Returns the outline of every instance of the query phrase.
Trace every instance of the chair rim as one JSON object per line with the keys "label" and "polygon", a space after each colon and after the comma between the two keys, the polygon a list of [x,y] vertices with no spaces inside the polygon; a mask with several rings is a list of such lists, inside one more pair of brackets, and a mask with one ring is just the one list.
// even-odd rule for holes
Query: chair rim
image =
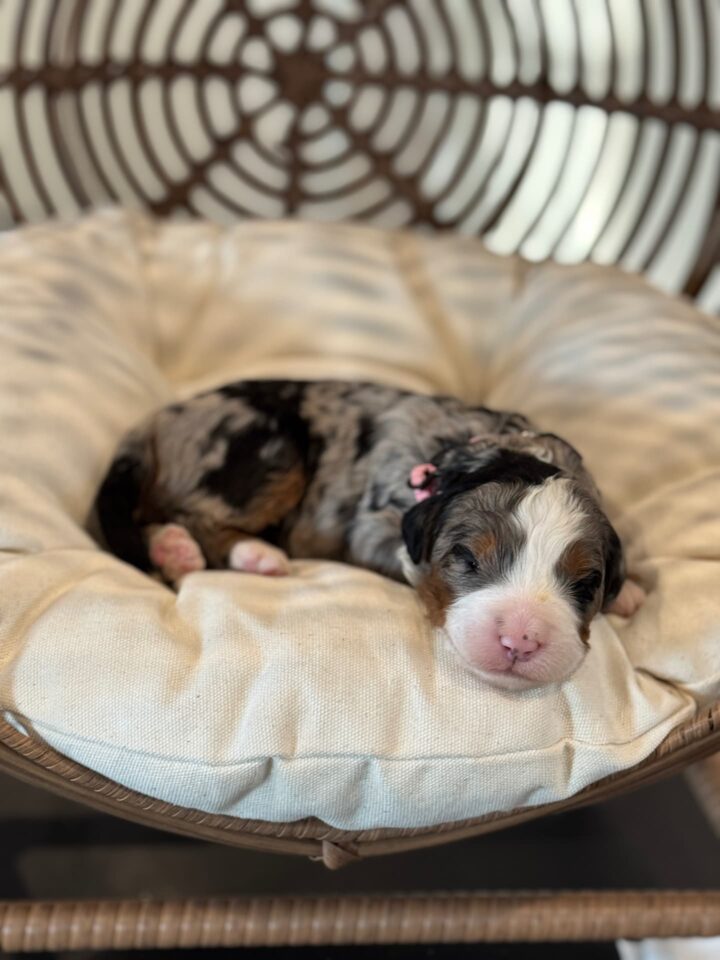
{"label": "chair rim", "polygon": [[0,718],[0,770],[29,783],[113,815],[148,826],[224,844],[270,852],[298,854],[321,860],[332,869],[354,860],[437,845],[500,830],[546,815],[574,809],[604,800],[655,781],[720,750],[720,700],[675,728],[647,758],[629,769],[607,776],[568,798],[548,804],[486,814],[481,817],[416,828],[378,828],[352,831],[335,828],[313,817],[291,822],[269,822],[208,813],[162,801],[128,788],[65,757],[40,740],[19,731],[4,718]]}

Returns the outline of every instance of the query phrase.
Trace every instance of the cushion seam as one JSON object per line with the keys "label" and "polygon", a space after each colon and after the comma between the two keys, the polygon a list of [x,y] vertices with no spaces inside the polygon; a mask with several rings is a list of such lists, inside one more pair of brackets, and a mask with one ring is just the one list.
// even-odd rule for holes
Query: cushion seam
{"label": "cushion seam", "polygon": [[330,753],[326,754],[318,753],[294,756],[270,753],[254,757],[227,762],[209,763],[205,761],[169,756],[124,746],[113,745],[107,741],[93,739],[80,734],[64,732],[48,723],[33,720],[9,708],[4,708],[30,729],[41,728],[85,744],[94,744],[104,748],[171,763],[206,767],[210,769],[232,768],[252,764],[265,763],[269,760],[278,760],[286,763],[294,761],[349,760],[386,762],[391,764],[414,763],[421,761],[453,761],[479,763],[504,758],[520,758],[543,754],[558,747],[575,744],[588,748],[625,747],[643,739],[694,702],[693,698],[683,691],[678,691],[686,700],[662,720],[628,740],[613,740],[589,741],[576,738],[564,737],[542,747],[527,750],[480,755],[464,754],[417,755],[401,757],[380,756],[371,754]]}

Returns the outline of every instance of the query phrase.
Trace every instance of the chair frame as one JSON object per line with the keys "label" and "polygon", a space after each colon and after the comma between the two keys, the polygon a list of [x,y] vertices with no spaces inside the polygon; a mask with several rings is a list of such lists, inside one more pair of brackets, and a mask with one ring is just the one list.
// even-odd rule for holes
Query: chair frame
{"label": "chair frame", "polygon": [[[307,898],[253,898],[232,900],[0,902],[0,949],[13,951],[251,945],[364,944],[613,939],[619,937],[720,935],[720,890],[716,891],[522,892]],[[340,831],[314,820],[276,824],[211,815],[166,804],[126,789],[71,761],[0,719],[0,771],[112,815],[173,832],[245,848],[310,856],[335,869],[354,860],[460,840],[606,799],[673,773],[720,750],[720,702],[672,732],[650,757],[630,770],[599,781],[568,800],[425,829]],[[10,94],[17,138],[13,157],[0,158],[0,211],[7,226],[64,213],[67,195],[79,209],[125,199],[94,153],[80,103],[80,92],[90,83],[105,91],[120,76],[110,48],[123,0],[113,0],[98,56],[89,62],[83,52],[83,22],[88,0],[46,2],[37,17],[38,0],[26,0],[10,25],[12,63],[0,72],[0,88]],[[611,117],[624,113],[637,124],[633,158],[637,156],[643,125],[655,121],[667,132],[658,166],[618,259],[622,258],[658,196],[671,135],[680,124],[693,132],[694,142],[682,185],[666,222],[660,225],[639,269],[650,271],[676,221],[704,145],[720,136],[720,112],[710,93],[713,25],[703,0],[695,6],[698,49],[688,52],[678,0],[669,5],[675,88],[661,101],[652,94],[650,13],[643,0],[633,0],[642,29],[641,88],[631,99],[618,97],[620,70],[609,0],[598,0],[612,33],[607,92],[601,97],[590,96],[583,81],[587,54],[576,9],[574,83],[560,92],[552,83],[552,47],[538,6],[540,70],[531,82],[519,70],[523,37],[508,0],[500,0],[511,38],[514,78],[500,85],[487,73],[471,80],[455,61],[444,72],[431,69],[426,40],[419,44],[424,61],[411,78],[391,66],[381,75],[371,74],[358,58],[341,79],[355,91],[370,81],[387,87],[413,83],[420,95],[433,91],[449,97],[472,95],[480,104],[476,134],[483,132],[489,102],[502,97],[516,108],[530,99],[542,110],[562,102],[576,111],[595,106]],[[272,78],[296,112],[283,146],[288,183],[280,197],[266,184],[255,184],[259,193],[281,204],[282,215],[294,216],[308,199],[302,184],[300,117],[319,95],[327,73],[324,58],[307,50],[279,55]],[[162,217],[180,210],[197,215],[192,196],[214,163],[230,159],[233,136],[217,136],[209,157],[178,182],[158,161],[144,133],[141,141],[163,190],[158,197],[135,177],[115,140],[116,158],[139,203]],[[447,222],[422,190],[422,176],[432,158],[429,154],[416,174],[402,176],[369,136],[347,125],[347,134],[412,211],[406,226],[446,229],[460,226],[460,215]],[[166,82],[180,74],[199,84],[212,73],[231,83],[240,82],[245,68],[238,62],[217,66],[204,47],[192,63],[144,60],[139,39],[121,69],[135,93],[148,76]],[[697,253],[681,284],[684,295],[697,296],[709,287],[720,261],[720,186],[693,241]],[[356,18],[335,23],[337,49],[352,42],[360,29],[372,27],[385,36],[390,8],[403,7],[409,43],[423,36],[416,6],[392,0],[367,0]],[[56,195],[43,178],[26,113],[26,93],[41,89],[46,104],[47,126],[65,188]],[[543,125],[539,122],[516,174],[481,227],[485,234],[502,221],[527,173]],[[702,92],[690,106],[681,93],[681,78],[690,56],[702,63]],[[481,0],[473,15],[485,58],[492,57],[492,32]],[[249,37],[263,37],[264,18],[237,0],[226,5],[246,18]],[[29,65],[24,55],[34,29],[42,29],[43,63]],[[73,164],[76,149],[94,164],[94,189]],[[73,109],[80,143],[71,143],[62,110]],[[297,14],[306,27],[316,13],[311,0],[301,0]],[[12,163],[25,165],[25,195],[11,175]],[[130,111],[139,130],[144,130],[140,99],[133,95]],[[559,175],[534,222],[548,210],[562,179]],[[450,37],[448,13],[440,0],[437,21]],[[222,200],[229,215],[246,214],[231,196]],[[104,94],[101,100],[103,121],[112,130],[111,108]],[[137,30],[147,27],[153,6],[146,2]],[[168,45],[175,42],[183,24],[168,24]],[[349,108],[337,106],[333,116],[349,122]],[[720,797],[718,777],[704,787]],[[449,112],[433,146],[449,129]],[[368,208],[359,218],[377,214]]]}

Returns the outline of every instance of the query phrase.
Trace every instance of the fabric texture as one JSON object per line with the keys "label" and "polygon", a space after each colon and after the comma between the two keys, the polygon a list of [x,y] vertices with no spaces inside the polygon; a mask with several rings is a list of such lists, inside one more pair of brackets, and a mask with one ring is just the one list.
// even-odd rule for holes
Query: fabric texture
{"label": "fabric texture", "polygon": [[[715,320],[619,271],[589,266],[532,265],[491,255],[476,240],[382,232],[364,227],[250,222],[227,228],[201,223],[159,224],[135,214],[107,211],[74,224],[32,227],[0,237],[0,707],[15,722],[75,760],[135,790],[201,810],[275,821],[315,816],[338,828],[415,827],[561,799],[603,776],[635,764],[720,690],[720,429],[720,328]],[[647,602],[630,623],[611,616],[593,621],[590,653],[579,671],[562,685],[515,693],[493,689],[465,670],[426,620],[413,591],[369,572],[330,562],[296,561],[288,579],[228,572],[203,572],[188,577],[177,595],[99,549],[85,527],[95,492],[121,435],[143,415],[171,399],[243,377],[340,377],[369,379],[520,411],[578,446],[605,495],[609,513],[627,543],[630,568],[650,591]]]}

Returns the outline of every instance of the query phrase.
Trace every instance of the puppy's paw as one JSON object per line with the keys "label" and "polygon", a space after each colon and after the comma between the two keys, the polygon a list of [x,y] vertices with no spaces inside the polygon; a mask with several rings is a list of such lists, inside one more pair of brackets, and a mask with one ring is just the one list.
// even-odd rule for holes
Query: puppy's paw
{"label": "puppy's paw", "polygon": [[234,570],[254,573],[267,576],[284,576],[290,573],[289,559],[283,551],[259,539],[249,539],[239,541],[231,548],[228,560],[229,567]]}
{"label": "puppy's paw", "polygon": [[176,523],[152,527],[149,534],[148,549],[151,562],[162,574],[165,579],[174,584],[190,573],[205,569],[206,561],[198,544],[184,527]]}
{"label": "puppy's paw", "polygon": [[616,614],[625,618],[629,618],[633,616],[642,605],[646,598],[646,594],[642,587],[630,579],[626,579],[619,593],[609,606],[606,612]]}

